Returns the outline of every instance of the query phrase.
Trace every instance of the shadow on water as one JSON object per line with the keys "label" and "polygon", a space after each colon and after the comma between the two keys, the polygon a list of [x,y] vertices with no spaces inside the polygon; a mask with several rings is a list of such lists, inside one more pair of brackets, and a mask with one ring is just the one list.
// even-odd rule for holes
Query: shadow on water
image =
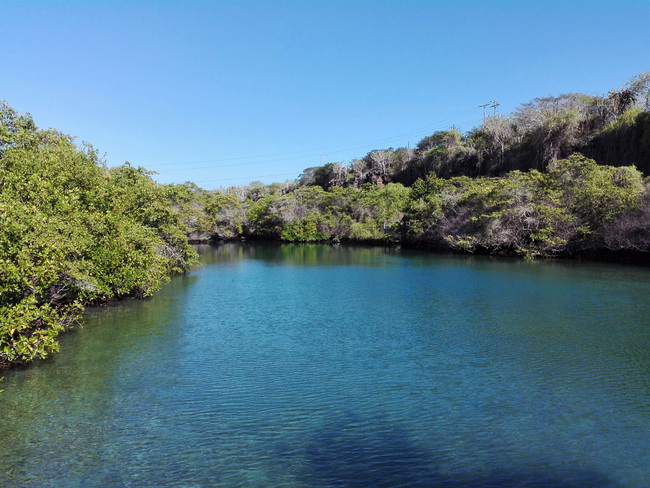
{"label": "shadow on water", "polygon": [[303,471],[299,476],[300,486],[355,487],[398,487],[461,488],[586,488],[616,488],[620,486],[596,471],[568,466],[550,471],[541,463],[524,465],[514,462],[509,466],[500,466],[494,463],[480,472],[469,472],[468,460],[463,460],[464,466],[450,466],[448,461],[442,462],[438,461],[446,456],[443,449],[439,455],[427,451],[410,440],[407,432],[385,421],[375,424],[372,432],[364,431],[363,423],[351,416],[344,420],[331,424],[316,434],[305,447],[306,462]]}

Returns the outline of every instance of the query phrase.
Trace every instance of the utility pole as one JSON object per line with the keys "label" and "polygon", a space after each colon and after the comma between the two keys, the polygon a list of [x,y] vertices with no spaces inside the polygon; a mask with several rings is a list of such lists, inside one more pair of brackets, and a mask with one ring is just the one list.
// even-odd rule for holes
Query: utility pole
{"label": "utility pole", "polygon": [[483,108],[483,123],[485,123],[486,117],[486,106],[487,108],[490,104],[491,103],[486,103],[488,104],[479,105],[479,108]]}
{"label": "utility pole", "polygon": [[496,115],[497,108],[500,104],[495,98],[491,103],[490,108],[491,106],[494,110],[494,115]]}

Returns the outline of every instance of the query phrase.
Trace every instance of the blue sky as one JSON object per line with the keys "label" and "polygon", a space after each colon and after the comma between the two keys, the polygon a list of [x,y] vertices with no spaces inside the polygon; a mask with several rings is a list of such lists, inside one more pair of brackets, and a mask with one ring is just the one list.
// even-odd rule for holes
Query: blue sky
{"label": "blue sky", "polygon": [[247,184],[256,179],[265,183],[297,178],[304,168],[334,161],[348,162],[375,149],[415,145],[423,136],[455,126],[465,133],[481,123],[482,110],[477,106],[498,99],[500,113],[508,113],[533,98],[572,92],[602,95],[650,68],[650,1],[333,1],[15,1],[0,0],[0,96],[21,113],[30,112],[40,128],[52,127],[95,145],[110,166],[128,162],[160,173],[154,178],[163,183],[193,181],[205,189]]}

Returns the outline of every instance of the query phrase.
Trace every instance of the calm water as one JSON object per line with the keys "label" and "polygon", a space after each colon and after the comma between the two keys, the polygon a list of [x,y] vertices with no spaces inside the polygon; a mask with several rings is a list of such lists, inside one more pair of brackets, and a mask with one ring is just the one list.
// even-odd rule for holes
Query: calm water
{"label": "calm water", "polygon": [[204,265],[186,277],[174,279],[158,296],[145,302],[129,301],[88,313],[81,328],[63,337],[61,354],[30,369],[5,374],[0,397],[0,487],[185,486],[286,486],[315,487],[341,486],[514,487],[650,487],[650,269],[606,265],[535,262],[432,255],[409,251],[346,247],[234,244],[202,248]]}

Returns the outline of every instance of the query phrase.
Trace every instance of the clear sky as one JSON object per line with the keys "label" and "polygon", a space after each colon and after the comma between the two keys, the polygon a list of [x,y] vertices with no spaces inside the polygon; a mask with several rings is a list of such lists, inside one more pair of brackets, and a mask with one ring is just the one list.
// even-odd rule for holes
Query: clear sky
{"label": "clear sky", "polygon": [[453,126],[465,132],[480,124],[483,112],[479,105],[498,99],[500,113],[508,113],[533,98],[572,92],[602,95],[625,84],[629,78],[650,69],[650,0],[592,1],[414,1],[315,1],[58,1],[0,0],[0,97],[21,113],[30,112],[40,128],[55,128],[95,145],[110,166],[128,162],[160,173],[154,178],[163,183],[193,181],[204,188],[295,179],[304,168],[330,162],[348,162],[375,149],[413,145],[425,136]]}

